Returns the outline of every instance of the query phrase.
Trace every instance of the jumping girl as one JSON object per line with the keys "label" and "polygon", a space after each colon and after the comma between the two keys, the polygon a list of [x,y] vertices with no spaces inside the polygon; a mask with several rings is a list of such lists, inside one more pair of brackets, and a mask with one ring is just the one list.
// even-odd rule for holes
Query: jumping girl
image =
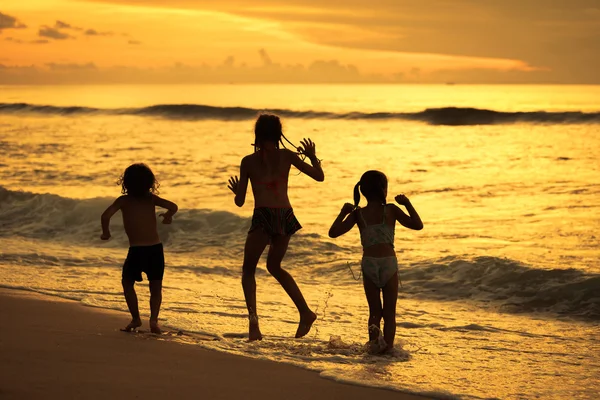
{"label": "jumping girl", "polygon": [[262,335],[259,326],[256,302],[256,288],[255,273],[258,261],[268,244],[269,250],[266,265],[269,272],[281,285],[296,305],[300,315],[299,325],[294,337],[299,338],[307,334],[317,317],[309,308],[300,290],[291,275],[281,267],[281,262],[286,253],[291,236],[302,227],[295,216],[288,197],[288,176],[292,165],[303,173],[320,182],[324,181],[324,174],[315,152],[315,144],[309,139],[304,139],[298,151],[312,161],[310,165],[301,160],[297,153],[286,149],[282,139],[287,140],[282,132],[282,126],[279,117],[275,115],[263,114],[258,117],[255,126],[255,152],[246,156],[241,161],[239,177],[230,177],[228,187],[235,195],[235,204],[241,208],[245,203],[248,181],[250,181],[255,202],[255,207],[250,229],[248,233],[244,250],[244,258],[242,272],[242,285],[249,315],[249,340],[262,340]]}

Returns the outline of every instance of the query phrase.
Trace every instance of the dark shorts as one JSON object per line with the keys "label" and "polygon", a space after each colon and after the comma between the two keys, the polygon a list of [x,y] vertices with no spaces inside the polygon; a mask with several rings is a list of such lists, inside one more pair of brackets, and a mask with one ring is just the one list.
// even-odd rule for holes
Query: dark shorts
{"label": "dark shorts", "polygon": [[249,233],[257,229],[262,229],[265,233],[271,237],[276,236],[289,236],[301,229],[302,227],[294,214],[292,208],[278,208],[258,207],[260,208],[255,208]]}
{"label": "dark shorts", "polygon": [[132,281],[142,282],[142,272],[145,272],[149,281],[154,280],[163,280],[165,262],[164,261],[163,245],[159,243],[151,246],[134,246],[130,247],[123,268],[122,275],[122,279]]}

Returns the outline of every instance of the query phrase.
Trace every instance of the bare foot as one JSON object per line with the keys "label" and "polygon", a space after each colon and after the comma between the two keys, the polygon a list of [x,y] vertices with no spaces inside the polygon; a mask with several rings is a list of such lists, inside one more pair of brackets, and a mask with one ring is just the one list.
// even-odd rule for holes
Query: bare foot
{"label": "bare foot", "polygon": [[257,315],[250,315],[249,318],[249,340],[252,341],[258,340],[262,340],[262,336],[261,332],[259,328],[258,317]]}
{"label": "bare foot", "polygon": [[296,333],[295,338],[300,338],[306,335],[310,330],[313,324],[317,318],[317,315],[311,311],[301,316],[298,328]]}
{"label": "bare foot", "polygon": [[382,337],[377,338],[366,343],[367,352],[372,355],[381,355],[387,352],[388,351],[388,347]]}
{"label": "bare foot", "polygon": [[150,329],[151,333],[158,334],[160,335],[162,332],[158,324],[158,321],[150,321]]}
{"label": "bare foot", "polygon": [[133,331],[142,325],[142,323],[140,319],[138,318],[136,319],[132,319],[132,320],[126,327],[121,329],[121,331],[126,332],[131,332]]}

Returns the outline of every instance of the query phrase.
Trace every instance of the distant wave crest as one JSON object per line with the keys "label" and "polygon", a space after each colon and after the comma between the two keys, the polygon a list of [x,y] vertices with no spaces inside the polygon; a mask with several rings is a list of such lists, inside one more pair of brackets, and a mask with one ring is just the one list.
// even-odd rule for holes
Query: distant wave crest
{"label": "distant wave crest", "polygon": [[126,115],[156,117],[179,120],[220,120],[229,121],[253,119],[260,112],[267,111],[275,113],[287,118],[312,119],[367,120],[403,120],[423,122],[434,125],[480,125],[522,123],[565,124],[595,124],[600,123],[600,112],[564,111],[566,112],[540,111],[506,112],[493,110],[464,107],[454,107],[432,108],[417,112],[375,112],[371,113],[359,112],[338,113],[322,111],[299,111],[284,109],[274,109],[264,110],[241,107],[221,107],[192,104],[167,104],[138,108],[128,108],[106,109],[76,106],[64,107],[23,103],[0,103],[0,114],[33,114],[70,116],[77,115]]}

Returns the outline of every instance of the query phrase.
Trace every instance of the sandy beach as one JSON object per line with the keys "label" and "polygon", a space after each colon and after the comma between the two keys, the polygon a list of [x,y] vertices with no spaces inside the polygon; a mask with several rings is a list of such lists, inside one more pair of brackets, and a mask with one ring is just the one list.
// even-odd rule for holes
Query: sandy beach
{"label": "sandy beach", "polygon": [[1,289],[0,294],[0,311],[4,328],[0,333],[0,397],[4,399],[102,399],[136,398],[281,399],[362,399],[369,398],[405,400],[422,400],[426,398],[397,392],[338,383],[322,378],[316,373],[280,363],[252,359],[205,350],[197,346],[166,340],[151,334],[127,334],[117,330],[128,320],[125,313],[88,307],[75,302],[23,291]]}

